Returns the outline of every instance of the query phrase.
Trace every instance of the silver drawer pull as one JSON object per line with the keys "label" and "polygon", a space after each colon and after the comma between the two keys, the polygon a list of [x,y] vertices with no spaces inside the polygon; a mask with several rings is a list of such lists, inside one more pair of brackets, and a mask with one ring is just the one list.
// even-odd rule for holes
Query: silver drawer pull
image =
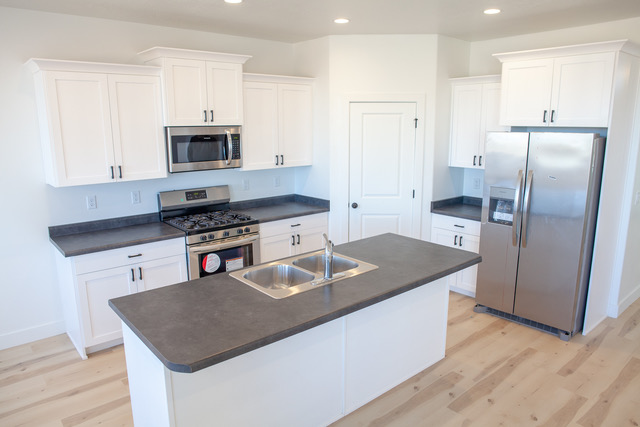
{"label": "silver drawer pull", "polygon": [[140,254],[132,255],[128,255],[128,258],[134,258],[142,256],[142,253],[138,253]]}

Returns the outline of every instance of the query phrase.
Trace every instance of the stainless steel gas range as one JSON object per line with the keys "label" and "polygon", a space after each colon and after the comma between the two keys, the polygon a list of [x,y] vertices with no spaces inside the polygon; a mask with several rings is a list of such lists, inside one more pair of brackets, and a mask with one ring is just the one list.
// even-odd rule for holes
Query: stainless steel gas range
{"label": "stainless steel gas range", "polygon": [[235,270],[259,263],[259,221],[239,212],[232,211],[229,206],[230,196],[228,185],[193,189],[159,192],[158,199],[161,221],[184,231],[187,250],[189,279],[193,279]]}

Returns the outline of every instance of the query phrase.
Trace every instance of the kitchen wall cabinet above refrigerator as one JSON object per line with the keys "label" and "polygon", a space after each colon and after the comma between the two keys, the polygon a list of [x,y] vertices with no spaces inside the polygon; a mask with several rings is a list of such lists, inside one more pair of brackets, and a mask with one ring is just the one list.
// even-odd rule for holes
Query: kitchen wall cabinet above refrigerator
{"label": "kitchen wall cabinet above refrigerator", "polygon": [[244,113],[245,119],[243,129],[243,170],[266,169],[284,167],[306,166],[312,164],[313,125],[312,78],[267,75],[259,74],[244,74]]}
{"label": "kitchen wall cabinet above refrigerator", "polygon": [[138,54],[147,65],[154,65],[162,68],[163,78],[164,110],[164,122],[166,126],[182,126],[243,125],[242,65],[252,56],[160,47],[153,47]]}
{"label": "kitchen wall cabinet above refrigerator", "polygon": [[57,60],[31,59],[26,66],[34,72],[38,112],[46,182],[51,185],[57,187],[159,178],[167,176],[162,119],[160,83],[160,70],[156,67],[81,62]]}
{"label": "kitchen wall cabinet above refrigerator", "polygon": [[484,149],[486,133],[492,131],[505,131],[510,128],[499,125],[500,97],[500,75],[450,79],[452,94],[452,102],[450,136],[450,147],[449,166],[479,169],[484,169]]}
{"label": "kitchen wall cabinet above refrigerator", "polygon": [[507,126],[592,127],[607,127],[609,123],[610,107],[612,96],[616,54],[615,50],[619,49],[620,41],[576,46],[520,52],[494,54],[502,63],[502,90],[500,123]]}

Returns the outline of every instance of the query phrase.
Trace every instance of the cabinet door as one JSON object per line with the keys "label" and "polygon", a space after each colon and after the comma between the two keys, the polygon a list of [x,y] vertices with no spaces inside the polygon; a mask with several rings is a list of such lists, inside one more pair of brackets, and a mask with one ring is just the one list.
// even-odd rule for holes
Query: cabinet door
{"label": "cabinet door", "polygon": [[480,137],[482,129],[483,84],[464,84],[452,86],[452,109],[450,143],[450,154],[449,165],[456,167],[478,167],[479,163],[479,157],[478,148],[481,142]]}
{"label": "cabinet door", "polygon": [[248,170],[275,168],[275,157],[278,153],[278,93],[276,84],[256,82],[244,82],[244,125],[242,131],[243,169]]}
{"label": "cabinet door", "polygon": [[51,160],[52,164],[48,167],[47,180],[49,184],[56,186],[87,185],[112,181],[111,171],[114,161],[107,77],[103,74],[93,73],[59,72],[44,72],[45,107],[48,115],[49,131]]}
{"label": "cabinet door", "polygon": [[549,122],[553,71],[553,59],[503,62],[502,73],[502,88],[500,113],[501,117],[500,124],[506,126],[547,126]]}
{"label": "cabinet door", "polygon": [[210,117],[211,124],[216,125],[242,125],[243,117],[242,80],[242,64],[223,63],[206,61],[207,89],[208,110]]}
{"label": "cabinet door", "polygon": [[184,255],[178,255],[146,262],[140,265],[136,266],[135,273],[137,279],[141,280],[142,286],[138,286],[138,291],[148,290],[162,287],[182,282],[188,280],[186,258]]}
{"label": "cabinet door", "polygon": [[295,235],[293,234],[287,233],[264,238],[260,238],[260,262],[264,263],[291,256],[295,254]]}
{"label": "cabinet door", "polygon": [[297,231],[295,235],[296,237],[296,253],[300,254],[307,252],[315,251],[324,247],[323,233],[327,233],[327,227],[316,227],[318,228],[302,229]]}
{"label": "cabinet door", "polygon": [[486,141],[486,132],[508,131],[510,127],[500,125],[500,111],[501,89],[500,83],[488,83],[483,85],[482,103],[481,136],[478,142],[478,167],[484,169],[484,149]]}
{"label": "cabinet door", "polygon": [[312,165],[312,142],[313,138],[312,119],[312,94],[310,85],[278,84],[279,131],[280,143],[279,154],[283,155],[283,166],[288,167],[293,166]]}
{"label": "cabinet door", "polygon": [[[472,296],[475,296],[477,275],[477,265],[474,265],[458,272],[457,275],[456,291]],[[466,234],[460,234],[458,239],[462,239],[462,245],[461,249],[477,253],[479,253],[479,237]]]}
{"label": "cabinet door", "polygon": [[117,169],[116,179],[125,181],[167,177],[166,154],[163,129],[161,105],[160,78],[155,76],[108,75],[114,148]]}
{"label": "cabinet door", "polygon": [[207,77],[205,61],[167,58],[164,63],[166,104],[165,124],[169,126],[196,126],[209,124],[209,114],[207,106]]}
{"label": "cabinet door", "polygon": [[608,122],[613,80],[615,52],[604,53],[556,58],[554,65],[554,75],[551,108],[553,116],[550,120],[550,125],[567,127],[574,126],[597,127],[608,127]]}
{"label": "cabinet door", "polygon": [[[452,231],[439,228],[432,228],[431,241],[438,244],[445,246],[458,248],[458,244],[457,233]],[[449,275],[447,278],[449,287],[454,288],[457,286],[458,276],[460,272]]]}
{"label": "cabinet door", "polygon": [[127,266],[78,275],[77,279],[81,302],[80,307],[82,314],[86,347],[121,338],[121,320],[108,305],[108,300],[136,292],[135,271],[133,266]]}

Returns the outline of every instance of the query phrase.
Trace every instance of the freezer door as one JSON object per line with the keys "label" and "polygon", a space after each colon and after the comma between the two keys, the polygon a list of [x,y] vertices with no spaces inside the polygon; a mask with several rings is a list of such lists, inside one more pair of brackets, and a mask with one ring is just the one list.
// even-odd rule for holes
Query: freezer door
{"label": "freezer door", "polygon": [[[528,166],[523,205],[523,227],[514,311],[516,315],[567,331],[574,330],[574,318],[578,309],[577,304],[588,280],[588,271],[582,267],[585,262],[590,264],[591,248],[587,247],[593,230],[587,230],[587,215],[590,209],[586,201],[594,199],[589,193],[593,162],[594,134],[532,133],[530,137]],[[598,184],[595,192],[600,192]]]}
{"label": "freezer door", "polygon": [[483,261],[479,264],[476,291],[476,303],[512,314],[513,308],[520,238],[521,216],[521,209],[528,148],[529,133],[492,132],[488,134],[485,146],[485,171],[481,225],[480,252]]}

